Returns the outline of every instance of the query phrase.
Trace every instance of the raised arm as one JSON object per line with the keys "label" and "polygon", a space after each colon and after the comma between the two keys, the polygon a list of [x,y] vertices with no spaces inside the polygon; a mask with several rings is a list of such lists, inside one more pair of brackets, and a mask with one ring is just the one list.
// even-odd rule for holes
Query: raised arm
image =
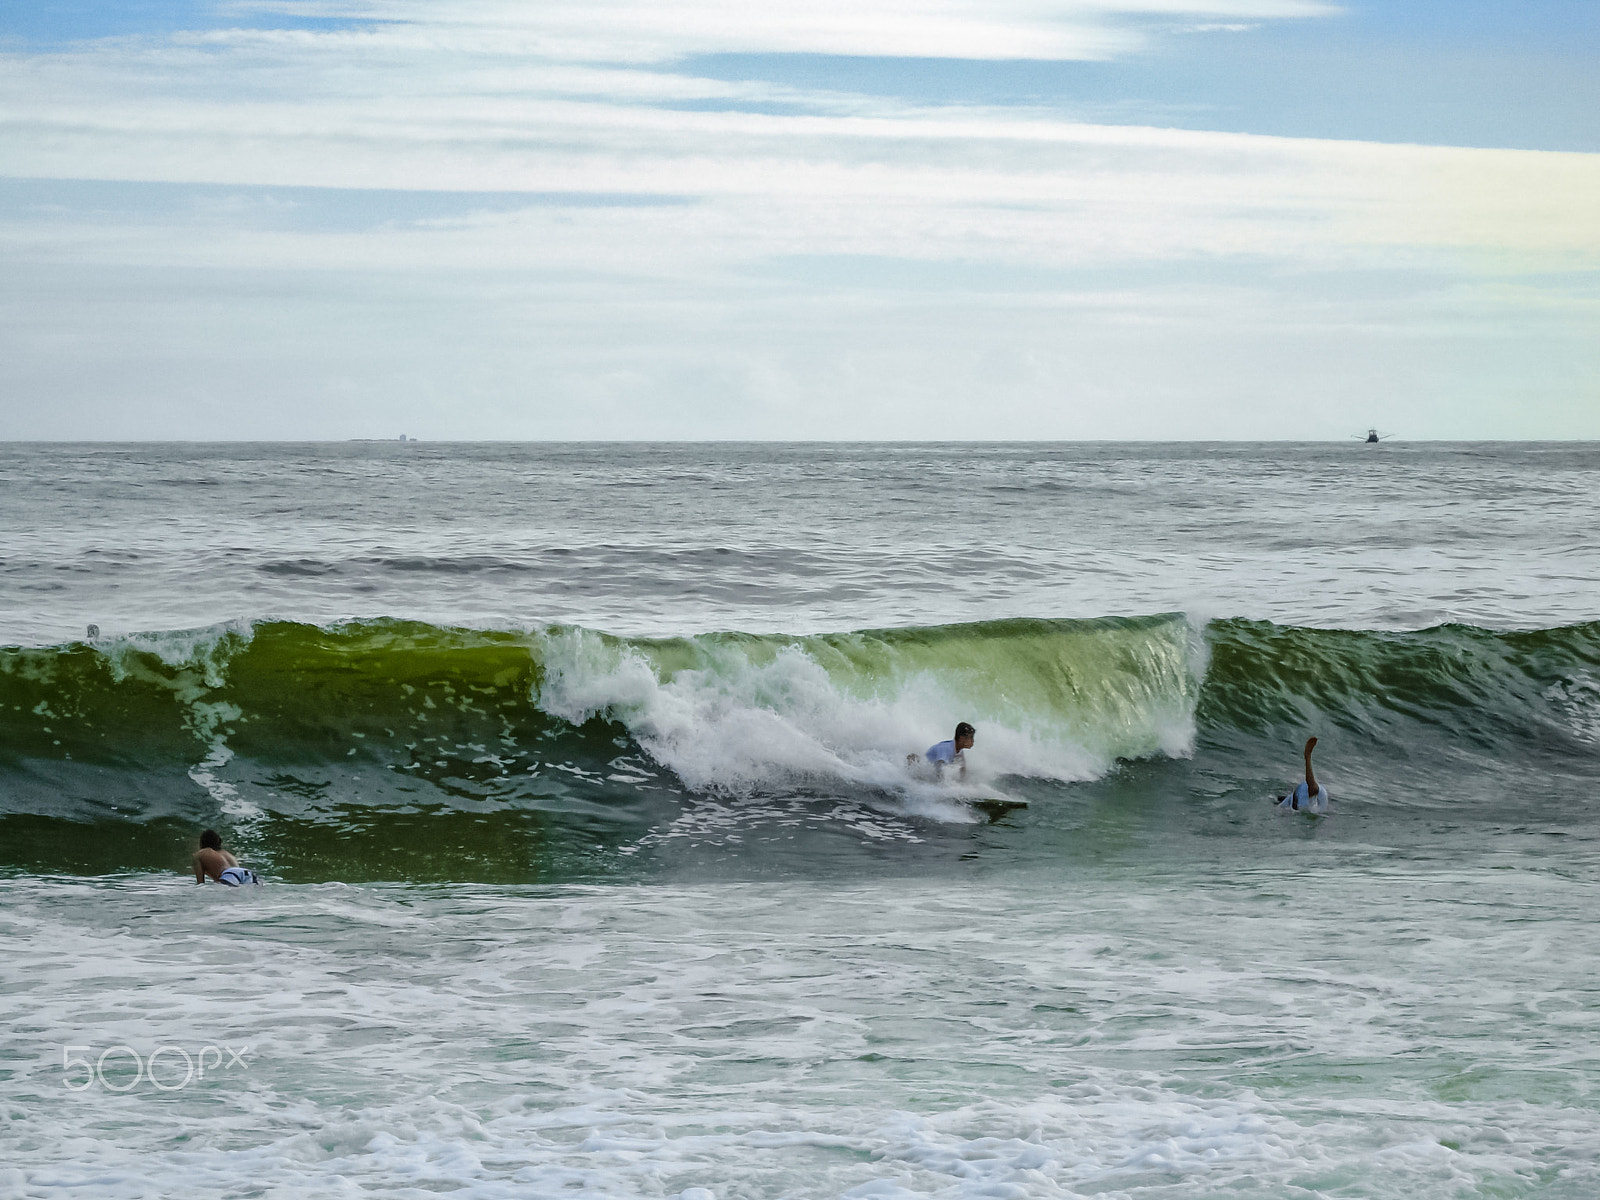
{"label": "raised arm", "polygon": [[1312,766],[1312,752],[1317,743],[1318,739],[1313,736],[1305,743],[1304,750],[1305,779],[1309,797],[1314,798],[1319,790]]}

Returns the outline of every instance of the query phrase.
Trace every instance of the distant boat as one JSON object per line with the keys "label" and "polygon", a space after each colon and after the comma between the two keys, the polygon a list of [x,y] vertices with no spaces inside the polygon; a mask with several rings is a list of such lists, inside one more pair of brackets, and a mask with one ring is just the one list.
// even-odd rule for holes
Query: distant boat
{"label": "distant boat", "polygon": [[1367,444],[1374,444],[1393,436],[1389,434],[1382,434],[1374,427],[1369,429],[1364,437],[1361,435],[1355,435],[1357,440],[1361,440]]}

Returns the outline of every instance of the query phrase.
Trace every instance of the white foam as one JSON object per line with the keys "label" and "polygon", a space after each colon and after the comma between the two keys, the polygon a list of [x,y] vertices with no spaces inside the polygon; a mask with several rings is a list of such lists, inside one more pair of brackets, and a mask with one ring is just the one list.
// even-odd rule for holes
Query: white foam
{"label": "white foam", "polygon": [[[236,786],[223,779],[221,773],[235,755],[221,735],[215,735],[205,759],[189,768],[188,777],[202,787],[217,805],[220,810],[237,824],[244,825],[261,820],[265,815],[258,806],[240,795]],[[239,712],[233,708],[232,719],[237,719]],[[227,719],[219,715],[217,719]]]}
{"label": "white foam", "polygon": [[[96,641],[96,647],[107,661],[114,681],[121,682],[130,678],[172,690],[181,700],[190,701],[201,698],[207,691],[224,687],[229,659],[253,639],[256,622],[240,619],[195,629],[125,634]],[[153,658],[172,669],[171,674],[152,671],[144,659]]]}
{"label": "white foam", "polygon": [[[198,888],[181,880],[0,880],[0,1048],[11,1065],[0,1132],[0,1188],[19,1197],[454,1195],[466,1200],[559,1195],[587,1197],[1112,1197],[1173,1200],[1234,1195],[1365,1195],[1387,1200],[1445,1200],[1472,1194],[1596,1195],[1600,1183],[1583,994],[1594,960],[1594,890],[1534,871],[1477,881],[1480,905],[1459,903],[1468,872],[1427,876],[1413,863],[1390,878],[1297,869],[1218,881],[1214,870],[1176,880],[910,881],[682,888]],[[61,1046],[247,1046],[248,1065],[171,1092],[64,1089]],[[1307,891],[1341,897],[1339,934],[1263,897]]]}
{"label": "white foam", "polygon": [[[1008,775],[1069,781],[1096,778],[1120,755],[1188,754],[1194,737],[1191,696],[1182,693],[1131,718],[1125,713],[1097,726],[1091,711],[1076,724],[994,700],[992,687],[971,687],[970,673],[924,671],[883,681],[871,695],[841,685],[801,645],[787,645],[763,661],[737,646],[701,645],[701,666],[677,671],[666,678],[636,649],[584,629],[551,630],[541,646],[545,675],[536,700],[545,711],[577,724],[599,715],[622,722],[652,756],[695,790],[747,793],[767,788],[846,783],[889,791],[932,806],[993,793],[992,780]],[[959,719],[979,725],[978,745],[967,754],[970,772],[964,786],[937,785],[908,776],[905,758],[946,737]]]}
{"label": "white foam", "polygon": [[1554,683],[1545,689],[1544,697],[1561,716],[1573,737],[1589,745],[1600,746],[1600,678],[1589,672],[1577,672],[1573,678]]}

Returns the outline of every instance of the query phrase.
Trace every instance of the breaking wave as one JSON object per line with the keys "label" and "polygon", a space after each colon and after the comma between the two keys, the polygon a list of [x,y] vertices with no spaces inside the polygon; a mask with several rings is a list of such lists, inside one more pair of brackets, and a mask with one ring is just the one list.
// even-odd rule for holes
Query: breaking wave
{"label": "breaking wave", "polygon": [[474,630],[392,619],[319,626],[273,621],[0,651],[0,817],[14,834],[30,820],[133,826],[203,821],[240,827],[281,819],[398,822],[441,807],[461,814],[513,809],[603,815],[643,793],[731,800],[791,795],[947,800],[965,793],[908,776],[904,761],[966,719],[980,729],[965,791],[989,796],[1024,779],[1063,785],[1100,778],[1127,760],[1186,758],[1202,743],[1240,762],[1267,741],[1281,757],[1282,735],[1309,727],[1414,756],[1432,744],[1495,758],[1593,759],[1600,748],[1600,623],[1512,633],[1455,625],[1408,633],[1317,630],[1226,619],[1198,628],[1181,614],[1089,620],[1029,619],[799,636],[726,633],[635,639],[572,626]]}

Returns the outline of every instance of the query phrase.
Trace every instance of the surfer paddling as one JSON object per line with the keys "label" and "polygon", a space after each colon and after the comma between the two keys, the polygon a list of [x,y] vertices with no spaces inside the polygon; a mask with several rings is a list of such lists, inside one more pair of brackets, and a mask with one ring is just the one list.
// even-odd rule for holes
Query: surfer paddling
{"label": "surfer paddling", "polygon": [[1305,780],[1285,794],[1278,797],[1276,802],[1278,807],[1295,811],[1322,813],[1327,811],[1329,797],[1326,787],[1319,784],[1315,776],[1312,765],[1312,752],[1318,740],[1315,736],[1308,738],[1303,749]]}
{"label": "surfer paddling", "polygon": [[229,852],[223,849],[220,837],[215,831],[207,829],[203,832],[200,839],[200,849],[192,856],[196,883],[205,883],[208,879],[226,886],[235,887],[258,883],[256,876],[249,870],[240,866],[236,858]]}
{"label": "surfer paddling", "polygon": [[[956,726],[953,738],[936,744],[928,749],[923,756],[927,763],[932,764],[942,779],[947,769],[956,769],[958,778],[965,778],[966,770],[965,750],[969,749],[975,744],[975,729],[970,723],[962,722]],[[917,755],[908,755],[908,765],[916,765]]]}

